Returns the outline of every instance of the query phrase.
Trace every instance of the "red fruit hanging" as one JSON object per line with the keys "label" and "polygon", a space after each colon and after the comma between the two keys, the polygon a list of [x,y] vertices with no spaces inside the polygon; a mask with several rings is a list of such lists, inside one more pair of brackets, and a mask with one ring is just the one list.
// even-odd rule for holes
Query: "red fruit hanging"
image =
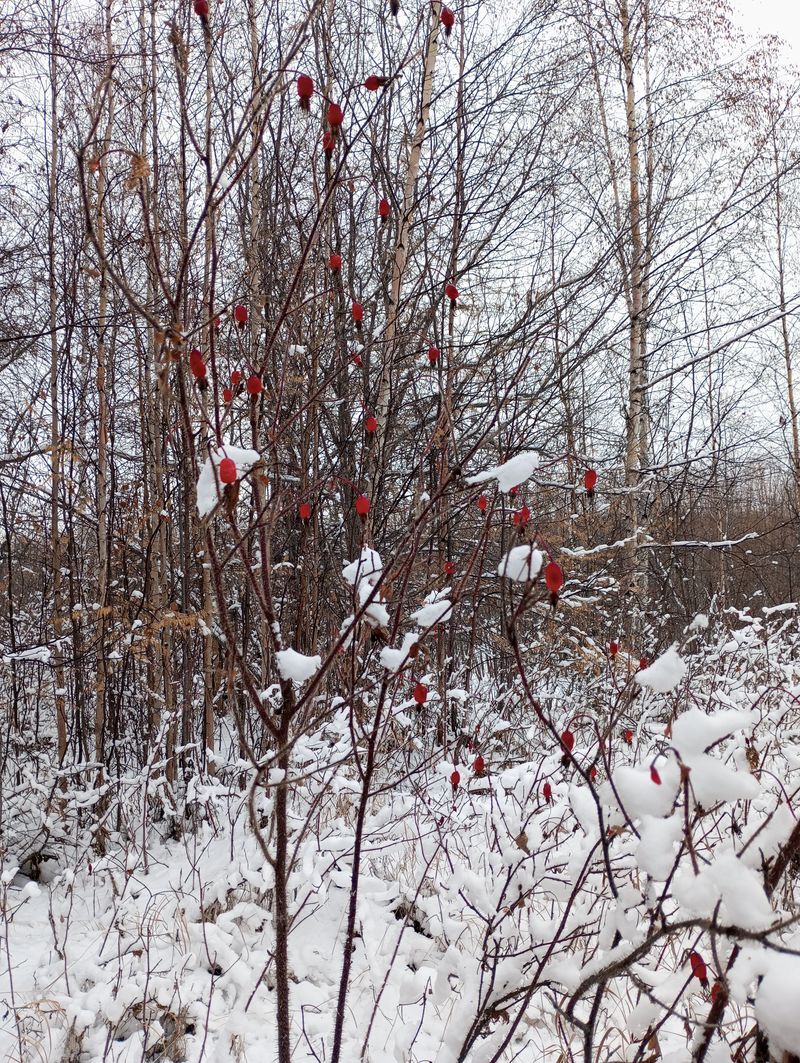
{"label": "red fruit hanging", "polygon": [[592,765],[590,769],[589,774],[590,781],[594,782],[597,777],[597,770],[596,766]]}
{"label": "red fruit hanging", "polygon": [[455,24],[455,15],[453,11],[447,7],[442,7],[440,18],[445,30],[445,36],[449,37]]}
{"label": "red fruit hanging", "polygon": [[299,504],[298,509],[298,514],[301,520],[305,522],[310,520],[312,513],[312,504],[306,501]]}
{"label": "red fruit hanging", "polygon": [[707,967],[705,962],[697,951],[692,951],[689,956],[690,964],[693,976],[705,987],[707,984]]}
{"label": "red fruit hanging", "polygon": [[551,596],[551,601],[554,606],[557,600],[558,595],[564,583],[564,576],[563,571],[559,565],[555,562],[551,561],[546,566],[544,572],[544,577],[546,586]]}
{"label": "red fruit hanging", "polygon": [[358,515],[363,519],[365,519],[370,510],[370,500],[366,495],[362,494],[355,499],[355,508]]}
{"label": "red fruit hanging", "polygon": [[390,79],[386,77],[378,76],[373,74],[367,77],[364,82],[364,87],[369,91],[373,92],[384,87],[389,83]]}
{"label": "red fruit hanging", "polygon": [[337,272],[341,269],[342,265],[342,257],[338,254],[334,253],[330,255],[329,262],[330,267],[333,272]]}
{"label": "red fruit hanging", "polygon": [[369,415],[366,419],[364,424],[365,430],[369,435],[373,434],[377,431],[378,427],[378,422],[374,415]]}
{"label": "red fruit hanging", "polygon": [[263,385],[260,377],[256,374],[252,374],[248,379],[246,385],[247,392],[253,397],[255,397],[259,395],[263,389]]}
{"label": "red fruit hanging", "polygon": [[391,214],[391,209],[389,201],[385,198],[380,200],[378,212],[383,224],[386,224]]}
{"label": "red fruit hanging", "polygon": [[353,364],[359,367],[363,364],[360,354],[356,353],[352,355],[351,360]]}
{"label": "red fruit hanging", "polygon": [[633,736],[633,731],[630,729],[624,729],[622,733],[623,739],[627,745],[632,744]]}
{"label": "red fruit hanging", "polygon": [[431,346],[428,350],[427,355],[429,362],[431,366],[435,365],[438,361],[440,357],[440,351],[436,346]]}
{"label": "red fruit hanging", "polygon": [[215,316],[213,320],[213,325],[216,332],[219,332],[222,326],[222,322],[220,316]]}
{"label": "red fruit hanging", "polygon": [[302,110],[309,111],[310,107],[310,103],[314,90],[314,83],[311,77],[307,75],[300,75],[297,80],[297,90],[300,106]]}
{"label": "red fruit hanging", "polygon": [[451,561],[446,561],[443,566],[445,575],[450,576],[454,575],[456,570],[455,562]]}
{"label": "red fruit hanging", "polygon": [[208,0],[194,0],[193,7],[195,14],[203,20],[207,19],[209,14],[209,5]]}
{"label": "red fruit hanging", "polygon": [[231,388],[225,387],[223,390],[223,399],[225,403],[230,403],[233,398],[233,392]]}
{"label": "red fruit hanging", "polygon": [[475,758],[473,765],[473,769],[476,775],[483,775],[485,772],[485,763],[484,758],[479,753]]}
{"label": "red fruit hanging", "polygon": [[448,283],[445,288],[445,295],[450,301],[451,307],[455,307],[459,294],[458,290],[453,283]]}
{"label": "red fruit hanging", "polygon": [[336,136],[343,122],[343,113],[342,108],[337,104],[333,103],[329,105],[327,113],[327,120],[334,138]]}
{"label": "red fruit hanging", "polygon": [[568,728],[561,734],[561,744],[567,752],[571,752],[574,747],[575,741],[573,733]]}
{"label": "red fruit hanging", "polygon": [[457,789],[460,783],[460,774],[457,769],[451,773],[450,780],[454,793]]}
{"label": "red fruit hanging", "polygon": [[415,702],[420,706],[425,704],[427,700],[428,689],[422,682],[417,682],[414,687],[413,696]]}
{"label": "red fruit hanging", "polygon": [[207,376],[207,369],[200,350],[195,348],[190,351],[189,360],[190,369],[195,379],[202,380]]}
{"label": "red fruit hanging", "polygon": [[587,493],[590,498],[592,497],[595,489],[598,477],[597,472],[591,468],[586,470],[584,477],[584,486]]}
{"label": "red fruit hanging", "polygon": [[548,804],[552,803],[552,788],[550,782],[545,782],[543,788],[543,795],[544,799]]}
{"label": "red fruit hanging", "polygon": [[231,374],[231,385],[234,387],[238,386],[242,378],[242,373],[238,370],[234,370]]}
{"label": "red fruit hanging", "polygon": [[650,776],[653,783],[657,785],[661,785],[661,779],[660,775],[654,765],[650,771]]}
{"label": "red fruit hanging", "polygon": [[222,459],[219,465],[219,473],[220,479],[223,484],[231,484],[235,482],[237,478],[237,471],[236,466],[233,460],[227,457]]}
{"label": "red fruit hanging", "polygon": [[643,670],[649,668],[649,663],[647,657],[642,657],[639,661],[639,670]]}
{"label": "red fruit hanging", "polygon": [[327,158],[331,158],[334,150],[335,143],[335,139],[332,133],[328,131],[324,131],[322,138],[322,146],[324,154]]}
{"label": "red fruit hanging", "polygon": [[614,641],[611,641],[608,648],[608,653],[611,658],[616,657],[619,649],[618,643]]}
{"label": "red fruit hanging", "polygon": [[478,509],[482,512],[486,512],[488,505],[488,498],[484,495],[480,495],[476,502]]}
{"label": "red fruit hanging", "polygon": [[519,510],[515,512],[512,519],[514,524],[523,528],[526,526],[530,518],[530,510],[525,504]]}
{"label": "red fruit hanging", "polygon": [[246,307],[240,304],[235,306],[233,314],[236,323],[240,329],[244,328],[248,319],[248,311]]}
{"label": "red fruit hanging", "polygon": [[364,313],[362,304],[358,302],[354,302],[352,305],[352,317],[358,331],[360,332],[362,328],[363,318]]}

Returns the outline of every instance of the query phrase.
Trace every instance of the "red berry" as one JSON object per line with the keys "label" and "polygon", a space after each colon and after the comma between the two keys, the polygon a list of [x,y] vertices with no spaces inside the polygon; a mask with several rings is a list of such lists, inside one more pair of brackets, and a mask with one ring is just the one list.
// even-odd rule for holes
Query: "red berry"
{"label": "red berry", "polygon": [[309,110],[309,106],[314,90],[314,83],[311,77],[307,75],[300,75],[297,80],[297,91],[301,108],[305,110]]}
{"label": "red berry", "polygon": [[526,526],[530,518],[530,509],[524,504],[517,512],[515,512],[512,519],[514,524],[522,527]]}
{"label": "red berry", "polygon": [[208,0],[194,0],[193,8],[196,15],[203,19],[207,18],[209,14],[209,5]]}
{"label": "red berry", "polygon": [[376,418],[372,415],[371,415],[366,418],[365,423],[365,429],[368,434],[373,434],[377,431],[378,427],[378,423]]}
{"label": "red berry", "polygon": [[221,329],[222,323],[221,318],[216,315],[213,321],[214,328],[217,332]]}
{"label": "red berry", "polygon": [[545,584],[551,594],[558,594],[564,583],[564,576],[563,571],[557,563],[552,561],[545,567],[544,574]]}
{"label": "red berry", "polygon": [[361,303],[355,302],[352,305],[352,315],[353,321],[359,324],[363,321],[363,307]]}
{"label": "red berry", "polygon": [[574,747],[575,739],[573,734],[568,728],[561,734],[561,744],[567,752],[571,752]]}
{"label": "red berry", "polygon": [[717,1003],[717,1001],[724,997],[725,990],[723,984],[717,980],[711,988],[711,997],[712,1003]]}
{"label": "red berry", "polygon": [[260,394],[263,389],[263,385],[260,377],[256,374],[252,374],[248,379],[246,385],[247,392],[252,396],[256,396]]}
{"label": "red berry", "polygon": [[543,795],[544,799],[548,804],[552,802],[552,788],[550,782],[545,782],[543,788]]}
{"label": "red berry", "polygon": [[595,781],[597,777],[597,770],[596,766],[592,765],[589,772],[590,781]]}
{"label": "red berry", "polygon": [[456,568],[455,563],[451,561],[446,561],[444,564],[444,573],[449,576],[455,575]]}
{"label": "red berry", "polygon": [[389,80],[388,78],[379,76],[373,74],[367,77],[364,82],[364,87],[369,91],[375,91],[387,85]]}
{"label": "red berry", "polygon": [[330,131],[323,132],[322,141],[322,147],[325,154],[329,159],[332,156],[335,144],[335,139]]}
{"label": "red berry", "polygon": [[485,763],[484,759],[482,755],[478,754],[475,759],[473,763],[473,769],[475,773],[479,775],[484,773],[485,769]]}
{"label": "red berry", "polygon": [[428,689],[422,682],[417,682],[414,687],[413,696],[415,702],[419,705],[425,704],[427,700]]}
{"label": "red berry", "polygon": [[707,981],[707,968],[706,964],[698,952],[691,951],[689,958],[693,976],[704,985]]}
{"label": "red berry", "polygon": [[312,507],[310,503],[306,501],[299,504],[298,509],[298,514],[301,520],[306,521],[310,520],[312,512]]}
{"label": "red berry", "polygon": [[342,263],[342,257],[338,254],[334,253],[330,255],[329,264],[332,271],[337,272],[341,269]]}
{"label": "red berry", "polygon": [[337,104],[333,103],[328,106],[327,117],[328,123],[334,130],[341,126],[343,121],[343,113],[342,108]]}
{"label": "red berry", "polygon": [[458,770],[454,770],[451,774],[450,779],[454,792],[458,787],[460,783],[460,774]]}
{"label": "red berry", "polygon": [[231,484],[235,482],[237,478],[237,471],[236,466],[233,460],[227,457],[222,459],[219,466],[219,474],[221,482],[225,484]]}
{"label": "red berry", "polygon": [[633,735],[633,731],[630,729],[624,729],[622,734],[624,742],[629,745],[632,743]]}
{"label": "red berry", "polygon": [[486,495],[481,495],[477,500],[477,505],[478,509],[482,512],[486,512],[488,505],[488,499]]}
{"label": "red berry", "polygon": [[617,655],[619,648],[618,643],[614,641],[609,644],[608,650],[609,656],[613,658]]}
{"label": "red berry", "polygon": [[441,22],[445,29],[445,35],[449,37],[454,26],[455,22],[455,15],[453,11],[447,7],[442,7],[440,16]]}
{"label": "red berry", "polygon": [[584,477],[584,486],[587,492],[591,494],[594,490],[598,479],[597,472],[592,468],[586,470]]}
{"label": "red berry", "polygon": [[231,388],[225,387],[223,390],[223,399],[225,403],[230,403],[233,398],[233,392]]}
{"label": "red berry", "polygon": [[360,367],[363,363],[360,354],[356,353],[351,358],[353,364]]}
{"label": "red berry", "polygon": [[447,298],[452,302],[450,303],[454,305],[459,296],[458,290],[454,284],[448,283],[445,288],[445,294]]}
{"label": "red berry", "polygon": [[440,355],[440,350],[434,346],[429,347],[427,356],[430,363],[432,365],[436,364],[439,359]]}
{"label": "red berry", "polygon": [[653,783],[657,785],[661,785],[661,779],[660,775],[654,765],[650,771],[650,776]]}
{"label": "red berry", "polygon": [[242,378],[242,374],[239,370],[234,370],[231,374],[231,386],[235,387],[239,384]]}
{"label": "red berry", "polygon": [[642,657],[639,661],[639,670],[643,670],[649,668],[649,663],[647,657]]}
{"label": "red berry", "polygon": [[194,349],[190,351],[189,360],[190,369],[194,377],[199,380],[206,378],[207,370],[202,355],[199,349]]}
{"label": "red berry", "polygon": [[357,513],[360,517],[365,518],[369,512],[370,508],[370,500],[366,495],[362,494],[355,499],[355,508]]}
{"label": "red berry", "polygon": [[382,220],[385,221],[389,218],[391,211],[390,202],[386,199],[381,199],[379,206],[379,215]]}

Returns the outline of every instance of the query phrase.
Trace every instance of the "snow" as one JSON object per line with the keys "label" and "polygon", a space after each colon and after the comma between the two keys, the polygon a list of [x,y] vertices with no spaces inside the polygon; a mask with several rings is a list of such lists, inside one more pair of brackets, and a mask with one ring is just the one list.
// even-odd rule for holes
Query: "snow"
{"label": "snow", "polygon": [[352,586],[356,585],[363,579],[370,579],[373,583],[382,574],[383,566],[379,553],[370,547],[364,546],[358,558],[344,567],[342,571],[342,575],[346,582]]}
{"label": "snow", "polygon": [[505,493],[522,484],[530,478],[538,467],[539,461],[538,454],[532,451],[528,451],[519,454],[502,464],[467,478],[466,483],[471,485],[484,483],[496,478],[499,491]]}
{"label": "snow", "polygon": [[388,671],[394,673],[398,672],[405,664],[409,658],[409,654],[413,646],[418,642],[421,634],[417,631],[412,631],[405,634],[400,649],[395,649],[388,646],[383,648],[380,654],[380,664]]}
{"label": "snow", "polygon": [[800,957],[773,953],[764,958],[764,973],[756,992],[755,1007],[756,1019],[768,1037],[771,1053],[775,1059],[779,1052],[796,1053],[800,1042]]}
{"label": "snow", "polygon": [[687,673],[687,668],[686,664],[677,652],[677,644],[673,644],[648,667],[638,672],[634,677],[637,684],[659,693],[667,693],[673,690],[685,677]]}
{"label": "snow", "polygon": [[435,591],[428,595],[423,606],[410,615],[411,622],[424,629],[430,628],[449,619],[453,607],[451,600],[446,596],[450,588],[445,588],[440,591]]}
{"label": "snow", "polygon": [[197,483],[197,508],[201,518],[208,516],[215,508],[221,499],[224,486],[219,482],[218,467],[222,460],[227,457],[235,462],[238,480],[245,475],[261,460],[258,451],[240,448],[229,443],[225,443],[218,447],[210,447],[208,456],[201,468]]}
{"label": "snow", "polygon": [[498,575],[516,582],[528,582],[533,580],[538,574],[542,567],[544,560],[544,554],[529,544],[524,544],[513,548],[507,553],[498,565]]}
{"label": "snow", "polygon": [[320,655],[309,656],[302,654],[291,648],[276,652],[277,667],[282,679],[291,680],[299,685],[303,684],[313,676],[320,669],[322,662]]}

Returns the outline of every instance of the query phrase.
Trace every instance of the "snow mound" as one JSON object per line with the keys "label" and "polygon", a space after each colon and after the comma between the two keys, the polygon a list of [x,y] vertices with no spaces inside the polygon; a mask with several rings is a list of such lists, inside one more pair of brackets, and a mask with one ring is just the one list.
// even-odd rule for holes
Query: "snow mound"
{"label": "snow mound", "polygon": [[429,628],[448,619],[452,611],[452,603],[446,596],[449,589],[446,588],[440,591],[434,591],[426,597],[425,604],[411,615],[411,620],[420,627]]}
{"label": "snow mound", "polygon": [[342,575],[346,582],[352,586],[356,586],[361,580],[369,579],[373,584],[382,573],[383,567],[381,558],[377,551],[368,547],[364,546],[361,551],[359,558],[345,566],[342,571]]}
{"label": "snow mound", "polygon": [[679,655],[677,651],[677,644],[673,644],[668,650],[659,657],[648,667],[637,673],[634,678],[637,684],[659,693],[667,693],[674,689],[685,677],[687,673],[687,667],[685,662]]}
{"label": "snow mound", "polygon": [[532,545],[526,544],[511,549],[501,561],[498,567],[498,575],[516,582],[530,582],[536,577],[541,569],[544,559],[542,552],[536,549]]}
{"label": "snow mound", "polygon": [[383,648],[380,654],[380,664],[388,671],[394,673],[398,672],[406,662],[412,647],[416,644],[420,636],[419,631],[412,631],[405,635],[400,649],[396,649],[388,646]]}
{"label": "snow mound", "polygon": [[500,492],[507,493],[530,478],[538,466],[539,462],[538,456],[533,450],[519,454],[502,464],[489,469],[466,479],[466,484],[480,484],[496,478]]}
{"label": "snow mound", "polygon": [[302,684],[312,677],[321,667],[321,659],[319,655],[309,656],[300,653],[291,648],[276,652],[278,669],[281,679],[290,680],[298,684]]}
{"label": "snow mound", "polygon": [[230,458],[236,466],[237,479],[241,479],[261,458],[256,450],[241,448],[225,442],[222,446],[210,448],[208,457],[201,468],[196,487],[198,513],[202,519],[210,514],[221,499],[223,486],[219,479],[218,468],[223,459]]}

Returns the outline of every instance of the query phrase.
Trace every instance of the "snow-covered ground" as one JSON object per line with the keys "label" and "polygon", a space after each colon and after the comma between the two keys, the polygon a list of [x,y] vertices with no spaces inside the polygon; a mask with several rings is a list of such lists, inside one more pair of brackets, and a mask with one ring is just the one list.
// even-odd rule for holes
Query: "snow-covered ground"
{"label": "snow-covered ground", "polygon": [[[595,999],[592,1059],[614,1061],[655,1058],[676,1062],[692,1060],[714,1001],[725,994],[725,1020],[704,1058],[715,1063],[731,1060],[756,1019],[780,1051],[800,1046],[800,962],[793,877],[769,878],[777,855],[793,834],[800,773],[796,620],[780,613],[762,620],[742,615],[732,631],[689,627],[684,645],[670,647],[637,675],[615,650],[599,674],[585,678],[582,696],[553,687],[536,710],[518,690],[452,694],[472,719],[469,744],[445,751],[430,746],[430,734],[406,697],[392,706],[380,752],[380,778],[367,801],[341,1059],[381,1061],[546,1060],[585,1058],[582,1041]],[[4,860],[0,933],[0,1055],[9,1060],[134,1061],[271,1060],[277,1057],[272,872],[250,824],[239,765],[223,765],[187,796],[193,815],[171,841],[168,820],[148,825],[146,836],[132,824],[108,835],[106,855],[76,844],[43,863],[38,884],[15,870],[13,846]],[[350,740],[347,712],[342,707],[294,747],[290,777],[292,864],[288,882],[292,925],[289,941],[293,1060],[330,1059],[350,900],[360,789],[357,771],[342,756]],[[256,800],[256,818],[269,852],[274,774]]]}

